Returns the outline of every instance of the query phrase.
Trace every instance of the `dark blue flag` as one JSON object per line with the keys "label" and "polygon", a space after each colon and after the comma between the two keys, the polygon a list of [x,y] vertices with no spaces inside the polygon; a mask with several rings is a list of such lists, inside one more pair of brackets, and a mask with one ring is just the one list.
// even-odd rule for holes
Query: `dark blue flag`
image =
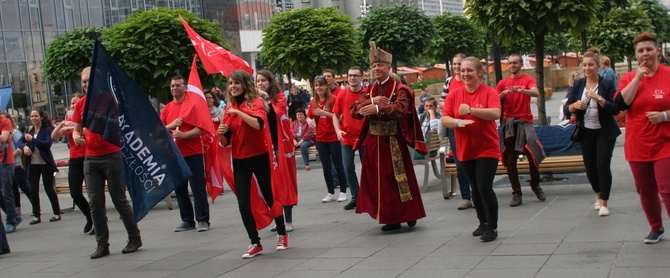
{"label": "dark blue flag", "polygon": [[136,221],[140,221],[150,210],[154,206],[168,195],[180,184],[192,176],[191,172],[176,145],[146,96],[136,84],[112,58],[99,41],[95,41],[89,85],[83,119],[83,126],[87,128],[92,132],[100,134],[108,141],[121,147],[125,171],[125,179],[133,205],[133,213]]}

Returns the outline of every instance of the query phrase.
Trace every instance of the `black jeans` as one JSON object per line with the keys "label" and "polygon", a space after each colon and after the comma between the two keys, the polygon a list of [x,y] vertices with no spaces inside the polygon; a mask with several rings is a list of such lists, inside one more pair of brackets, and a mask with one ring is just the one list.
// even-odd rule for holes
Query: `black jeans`
{"label": "black jeans", "polygon": [[86,217],[87,221],[91,221],[91,216],[89,203],[86,199],[83,194],[84,168],[84,157],[80,158],[69,159],[68,175],[68,183],[70,192],[70,196],[72,197],[74,202],[84,215]]}
{"label": "black jeans", "polygon": [[25,193],[32,205],[32,201],[30,193],[30,188],[28,184],[28,180],[25,169],[20,167],[15,167],[14,171],[13,187],[15,203],[15,208],[21,208],[21,204],[20,200],[21,198],[20,194],[19,189]]}
{"label": "black jeans", "polygon": [[127,199],[123,164],[121,151],[98,157],[86,156],[84,163],[84,169],[85,179],[87,183],[87,189],[97,244],[100,246],[109,246],[109,232],[106,213],[105,180],[106,181],[109,194],[114,205],[119,214],[127,232],[129,238],[140,238],[140,232],[138,229],[129,200]]}
{"label": "black jeans", "polygon": [[454,161],[456,165],[457,173],[457,177],[461,194],[462,200],[471,200],[471,195],[470,184],[463,169],[461,162],[457,159],[456,141],[455,136],[454,129],[447,129],[447,132],[449,140],[450,148],[452,152]]}
{"label": "black jeans", "polygon": [[498,162],[498,158],[480,158],[461,162],[463,166],[464,170],[472,189],[472,198],[480,225],[486,224],[493,229],[497,229],[498,213],[498,204],[497,197],[493,189],[493,180],[496,173]]}
{"label": "black jeans", "polygon": [[33,205],[33,217],[40,218],[40,213],[41,209],[40,207],[39,188],[40,176],[42,176],[42,180],[44,185],[45,191],[51,203],[53,214],[57,215],[61,214],[59,203],[54,183],[54,177],[53,173],[46,164],[30,164],[29,175],[31,197],[31,201]]}
{"label": "black jeans", "polygon": [[616,140],[611,140],[609,141],[605,139],[600,129],[591,129],[585,128],[582,143],[581,141],[583,159],[588,179],[594,192],[599,193],[602,200],[608,200],[612,185],[611,161],[614,147],[615,147]]}
{"label": "black jeans", "polygon": [[[233,158],[234,179],[237,199],[240,212],[243,223],[252,244],[260,244],[260,238],[256,228],[255,219],[252,213],[251,202],[251,182],[253,177],[255,177],[263,197],[268,207],[272,207],[274,200],[272,191],[271,176],[270,160],[268,152],[260,155],[248,158],[240,159]],[[284,219],[284,215],[274,218],[277,228],[278,234],[282,235],[286,234]]]}

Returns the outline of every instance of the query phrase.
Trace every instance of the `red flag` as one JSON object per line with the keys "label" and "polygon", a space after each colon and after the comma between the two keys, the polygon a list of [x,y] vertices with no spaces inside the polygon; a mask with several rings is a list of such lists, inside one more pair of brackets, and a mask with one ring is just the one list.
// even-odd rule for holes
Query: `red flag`
{"label": "red flag", "polygon": [[244,70],[253,75],[253,70],[247,62],[229,52],[223,48],[205,39],[193,30],[184,19],[180,15],[180,18],[192,43],[206,70],[210,74],[220,73],[224,76],[227,77],[229,73],[235,70]]}
{"label": "red flag", "polygon": [[[204,131],[201,137],[203,148],[205,164],[206,183],[206,187],[213,203],[218,195],[223,191],[223,181],[218,159],[217,150],[218,140],[216,134],[205,98],[196,65],[196,57],[194,57],[191,70],[188,81],[188,91],[185,96],[180,113],[180,117],[186,122]],[[194,97],[197,95],[201,97]]]}

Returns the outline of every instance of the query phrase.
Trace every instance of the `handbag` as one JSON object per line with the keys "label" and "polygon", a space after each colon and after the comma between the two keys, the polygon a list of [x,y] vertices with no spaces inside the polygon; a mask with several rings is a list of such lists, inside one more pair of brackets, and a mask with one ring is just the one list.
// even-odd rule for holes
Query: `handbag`
{"label": "handbag", "polygon": [[584,128],[582,124],[582,121],[578,121],[576,124],[575,128],[572,133],[570,137],[570,140],[577,143],[581,143],[584,135]]}

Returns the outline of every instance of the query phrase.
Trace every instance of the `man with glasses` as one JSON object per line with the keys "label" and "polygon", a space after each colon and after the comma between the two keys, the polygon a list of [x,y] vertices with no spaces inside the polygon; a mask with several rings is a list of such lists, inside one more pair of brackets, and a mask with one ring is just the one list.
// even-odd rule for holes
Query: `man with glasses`
{"label": "man with glasses", "polygon": [[417,220],[426,216],[408,147],[412,147],[422,154],[426,154],[427,148],[423,138],[416,110],[414,93],[410,88],[390,77],[392,54],[377,48],[375,42],[370,41],[370,60],[374,82],[368,89],[351,107],[350,112],[354,119],[365,119],[361,138],[355,143],[355,147],[364,146],[362,172],[356,210],[357,213],[367,213],[383,225],[381,231],[389,231],[401,229],[401,223],[407,223],[410,228],[416,226]]}
{"label": "man with glasses", "polygon": [[[207,201],[206,180],[203,152],[203,147],[201,136],[204,132],[203,119],[198,118],[205,116],[188,112],[196,110],[206,111],[207,124],[211,125],[211,119],[207,105],[203,102],[201,107],[196,107],[198,100],[202,101],[200,96],[194,96],[194,93],[186,94],[187,86],[184,77],[178,75],[171,78],[170,91],[173,97],[173,101],[168,103],[161,112],[160,118],[172,135],[176,144],[193,175],[189,180],[182,183],[175,190],[180,212],[182,223],[175,228],[174,232],[180,232],[195,229],[199,232],[207,231],[210,226],[209,206]],[[193,205],[190,200],[188,186],[189,182],[193,196]],[[191,96],[195,99],[188,100]]]}
{"label": "man with glasses", "polygon": [[[349,112],[350,106],[355,103],[366,90],[362,86],[363,71],[359,66],[354,66],[348,69],[347,79],[349,87],[337,96],[333,109],[334,117],[332,117],[333,123],[338,139],[341,143],[343,165],[347,181],[347,184],[350,188],[351,196],[351,200],[348,204],[344,206],[344,210],[351,210],[355,208],[359,189],[358,177],[356,173],[354,160],[355,154],[353,147],[361,132],[363,120],[359,119],[354,119]],[[360,162],[362,162],[363,148],[358,148]]]}
{"label": "man with glasses", "polygon": [[531,97],[537,97],[539,93],[534,77],[520,73],[523,62],[522,57],[518,54],[511,54],[508,59],[510,76],[500,81],[496,88],[500,96],[503,108],[503,122],[504,146],[502,152],[503,164],[506,168],[513,192],[513,197],[509,204],[512,208],[522,204],[522,195],[517,167],[518,154],[524,154],[529,161],[530,175],[530,187],[540,201],[546,200],[546,196],[539,184],[539,163],[544,159],[545,154],[537,138],[533,124],[533,115],[530,107]]}

